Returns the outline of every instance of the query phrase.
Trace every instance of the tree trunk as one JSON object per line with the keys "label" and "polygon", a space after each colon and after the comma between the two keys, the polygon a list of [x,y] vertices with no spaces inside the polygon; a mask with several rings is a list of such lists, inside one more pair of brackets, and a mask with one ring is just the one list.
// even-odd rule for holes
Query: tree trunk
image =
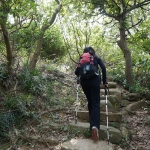
{"label": "tree trunk", "polygon": [[59,0],[54,0],[57,2],[58,6],[58,9],[57,7],[51,18],[49,22],[49,24],[46,24],[42,26],[40,35],[39,36],[37,46],[34,54],[33,55],[33,56],[30,61],[29,68],[30,71],[34,69],[35,69],[37,61],[38,61],[38,57],[40,56],[41,49],[43,41],[43,37],[46,30],[51,26],[52,26],[52,25],[56,19],[58,13],[60,12],[62,5]]}
{"label": "tree trunk", "polygon": [[127,81],[129,85],[132,85],[133,83],[132,68],[132,61],[130,49],[128,47],[126,41],[126,37],[124,23],[125,23],[123,19],[123,22],[121,19],[120,24],[120,40],[118,41],[117,42],[118,45],[122,51],[124,55],[125,61],[125,76]]}
{"label": "tree trunk", "polygon": [[38,61],[38,58],[40,54],[43,41],[43,39],[44,33],[42,32],[39,37],[36,49],[34,54],[33,55],[32,59],[30,60],[29,69],[30,71],[34,69],[35,69],[37,61]]}
{"label": "tree trunk", "polygon": [[13,71],[13,67],[12,69],[13,63],[13,53],[10,45],[10,41],[8,31],[6,27],[6,24],[3,24],[2,22],[1,26],[2,30],[5,43],[6,47],[7,55],[7,67],[8,75],[12,75]]}

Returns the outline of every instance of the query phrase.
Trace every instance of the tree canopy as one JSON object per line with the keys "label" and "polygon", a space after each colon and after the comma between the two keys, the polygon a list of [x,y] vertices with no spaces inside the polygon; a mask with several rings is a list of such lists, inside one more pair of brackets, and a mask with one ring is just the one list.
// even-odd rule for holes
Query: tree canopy
{"label": "tree canopy", "polygon": [[[1,42],[0,46],[2,56],[0,60],[6,62],[8,74],[13,74],[14,65],[19,57],[26,57],[29,64],[29,70],[35,70],[37,61],[41,58],[44,60],[49,59],[53,60],[59,58],[64,58],[65,61],[72,60],[67,64],[72,65],[77,63],[78,59],[82,52],[84,47],[90,45],[94,46],[97,51],[97,53],[101,55],[109,66],[113,54],[115,58],[119,56],[122,65],[122,69],[124,69],[124,77],[127,84],[132,85],[135,78],[135,59],[134,55],[142,52],[147,55],[149,52],[149,45],[150,41],[149,34],[149,14],[150,0],[120,0],[122,1],[114,0],[92,0],[74,1],[67,0],[61,1],[57,0],[45,1],[40,0],[38,1],[31,1],[27,0],[23,1],[18,0],[14,1],[9,0],[5,1],[1,0],[0,4],[2,7],[0,8]],[[117,52],[120,48],[122,53]],[[113,53],[119,54],[117,56]]]}

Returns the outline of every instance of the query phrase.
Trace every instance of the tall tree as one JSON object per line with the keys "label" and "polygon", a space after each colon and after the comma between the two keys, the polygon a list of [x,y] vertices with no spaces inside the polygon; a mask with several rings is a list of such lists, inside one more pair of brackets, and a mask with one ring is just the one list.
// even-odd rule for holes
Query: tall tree
{"label": "tall tree", "polygon": [[[84,0],[84,1],[77,3],[79,4],[83,6],[84,6],[83,3],[90,9],[88,10],[92,10],[92,14],[95,13],[98,15],[99,14],[107,16],[110,18],[111,18],[111,22],[114,22],[114,26],[116,25],[118,26],[119,32],[119,38],[117,41],[118,46],[119,46],[122,51],[124,55],[125,61],[125,74],[128,84],[133,84],[132,67],[132,63],[131,52],[128,46],[127,41],[127,35],[131,34],[130,30],[134,28],[144,20],[146,16],[145,15],[146,11],[150,11],[149,10],[148,4],[150,4],[150,0]],[[86,12],[86,16],[88,13],[91,14],[89,12]]]}

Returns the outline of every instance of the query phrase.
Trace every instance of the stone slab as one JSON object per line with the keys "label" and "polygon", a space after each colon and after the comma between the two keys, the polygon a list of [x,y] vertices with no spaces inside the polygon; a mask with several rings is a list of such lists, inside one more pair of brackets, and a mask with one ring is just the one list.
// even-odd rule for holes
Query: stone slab
{"label": "stone slab", "polygon": [[[121,99],[120,99],[115,95],[108,95],[107,98],[111,103],[112,104],[114,108],[119,108],[120,107]],[[106,100],[106,96],[102,95],[101,95],[100,99],[102,100]]]}
{"label": "stone slab", "polygon": [[[122,114],[120,113],[113,113],[109,112],[108,115],[108,121],[111,122],[121,122],[122,118]],[[78,111],[77,115],[79,119],[89,121],[89,115],[88,111]],[[106,113],[104,112],[100,112],[100,119],[102,122],[106,122]]]}
{"label": "stone slab", "polygon": [[[109,89],[112,88],[116,88],[117,87],[117,83],[115,82],[108,82],[108,85]],[[104,85],[102,83],[100,86],[101,89],[104,89]]]}
{"label": "stone slab", "polygon": [[92,140],[88,139],[71,139],[71,140],[66,142],[62,144],[61,150],[115,150],[114,147],[114,145],[110,143],[109,144],[108,146],[108,142],[104,141],[98,141],[96,142]]}
{"label": "stone slab", "polygon": [[[121,99],[122,95],[121,96],[121,91],[119,89],[115,88],[116,89],[109,89],[109,93],[106,94],[109,95],[115,95],[119,98],[117,99]],[[105,90],[103,89],[100,90],[100,95],[105,95]]]}
{"label": "stone slab", "polygon": [[[109,138],[111,143],[119,143],[122,139],[122,135],[121,131],[113,127],[110,127],[109,125]],[[84,134],[84,131],[88,129],[89,129],[89,123],[78,122],[76,125],[74,122],[70,123],[69,126],[70,130],[71,130],[75,129],[79,131],[80,134]],[[100,125],[99,136],[100,139],[105,140],[107,139],[107,127],[103,125]]]}
{"label": "stone slab", "polygon": [[[100,111],[105,112],[106,112],[106,100],[100,100]],[[107,105],[109,112],[116,112],[115,108],[114,107],[108,99],[107,101]]]}

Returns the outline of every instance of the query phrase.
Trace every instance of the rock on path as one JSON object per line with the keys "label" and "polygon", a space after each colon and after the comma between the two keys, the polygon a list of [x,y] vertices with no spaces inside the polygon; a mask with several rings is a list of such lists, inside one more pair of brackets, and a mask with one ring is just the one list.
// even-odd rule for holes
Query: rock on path
{"label": "rock on path", "polygon": [[71,140],[64,143],[63,144],[61,150],[99,150],[97,149],[104,150],[114,150],[114,148],[113,144],[109,143],[109,146],[107,141],[98,141],[96,142],[90,139],[71,139]]}

